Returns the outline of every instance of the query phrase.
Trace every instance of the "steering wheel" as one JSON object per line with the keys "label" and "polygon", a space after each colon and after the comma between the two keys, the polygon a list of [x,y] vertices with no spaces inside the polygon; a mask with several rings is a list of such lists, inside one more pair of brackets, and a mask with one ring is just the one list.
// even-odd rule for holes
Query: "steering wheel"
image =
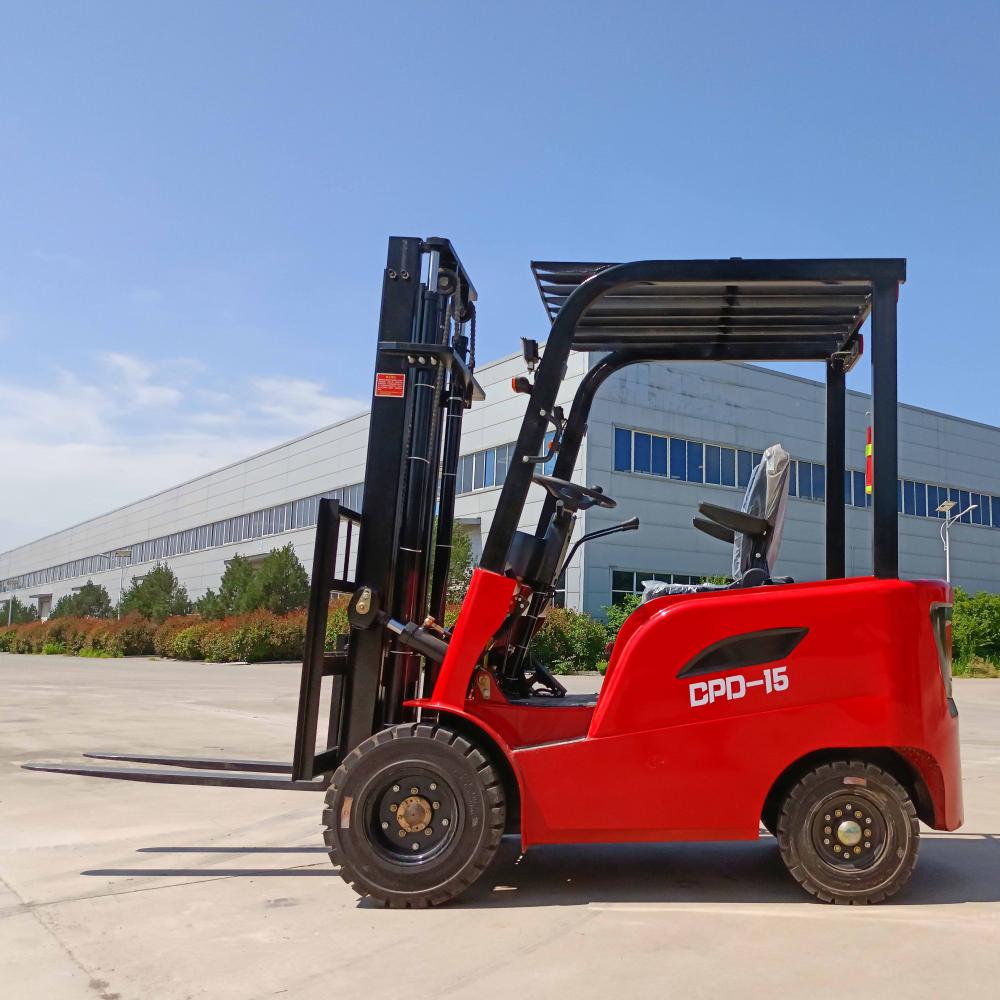
{"label": "steering wheel", "polygon": [[616,508],[617,503],[614,499],[604,494],[600,488],[591,488],[546,475],[537,473],[532,476],[532,481],[541,486],[553,497],[562,503],[571,511],[586,510],[595,506],[610,509]]}

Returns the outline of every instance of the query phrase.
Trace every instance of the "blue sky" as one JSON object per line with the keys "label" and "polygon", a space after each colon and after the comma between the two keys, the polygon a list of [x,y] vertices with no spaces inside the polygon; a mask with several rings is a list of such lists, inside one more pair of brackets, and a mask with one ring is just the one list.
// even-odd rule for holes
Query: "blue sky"
{"label": "blue sky", "polygon": [[[449,235],[480,290],[480,359],[508,353],[521,335],[545,336],[546,323],[526,264],[531,257],[608,260],[732,256],[907,256],[910,276],[900,302],[900,393],[903,400],[995,424],[999,360],[996,317],[1000,82],[1000,6],[983,3],[672,3],[341,4],[248,2],[25,4],[4,8],[0,81],[0,464],[0,551],[361,409],[368,391],[386,236]],[[851,384],[865,388],[867,364]]]}

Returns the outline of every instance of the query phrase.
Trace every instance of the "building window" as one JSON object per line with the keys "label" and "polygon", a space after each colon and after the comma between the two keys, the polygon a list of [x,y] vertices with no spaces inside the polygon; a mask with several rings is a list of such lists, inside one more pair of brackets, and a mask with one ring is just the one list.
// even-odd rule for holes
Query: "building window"
{"label": "building window", "polygon": [[628,472],[632,471],[632,432],[626,429],[616,427],[614,434],[614,470]]}
{"label": "building window", "polygon": [[687,441],[687,481],[696,483],[700,483],[704,482],[704,458],[703,445],[699,442]]}
{"label": "building window", "polygon": [[712,484],[721,485],[721,447],[710,445],[705,445],[705,482]]}
{"label": "building window", "polygon": [[[456,493],[461,495],[482,489],[488,489],[502,486],[505,481],[515,449],[515,443],[509,443],[469,454],[461,457],[458,464],[456,480]],[[550,470],[554,465],[554,459],[545,465],[546,470]],[[546,449],[552,436],[550,432],[546,437],[545,443]]]}
{"label": "building window", "polygon": [[132,566],[147,562],[161,561],[176,556],[315,525],[321,496],[336,499],[353,510],[360,511],[363,501],[363,483],[358,483],[321,494],[282,504],[125,546],[131,553],[121,561],[113,556],[113,550],[24,574],[15,579],[15,589],[20,590],[46,582],[57,582],[117,568],[122,565]]}
{"label": "building window", "polygon": [[672,480],[686,480],[687,476],[687,469],[686,465],[687,455],[686,441],[679,439],[671,438],[669,447],[670,465],[669,475]]}
{"label": "building window", "polygon": [[634,436],[633,455],[633,472],[651,474],[651,436],[645,433],[635,432]]}
{"label": "building window", "polygon": [[[789,485],[789,495],[804,499],[820,501],[825,501],[826,482],[826,470],[824,465],[800,460],[790,462]],[[849,473],[845,473],[845,502],[850,504],[850,482]]]}
{"label": "building window", "polygon": [[[764,459],[761,453],[684,439],[661,436],[644,431],[614,427],[614,470],[620,472],[630,472],[665,477],[678,481],[733,487],[745,489],[753,470]],[[952,499],[963,510],[974,504],[974,510],[961,516],[962,523],[1000,529],[1000,497],[915,481],[899,480],[897,484],[897,512],[905,516],[943,518],[936,509],[943,500]],[[791,460],[789,475],[789,494],[799,499],[821,502],[826,500],[826,469],[823,464],[801,460]],[[864,471],[847,468],[844,473],[844,504],[860,509],[871,509],[873,496],[866,491]]]}
{"label": "building window", "polygon": [[668,439],[660,436],[652,436],[652,474],[658,476],[665,478],[668,476]]}

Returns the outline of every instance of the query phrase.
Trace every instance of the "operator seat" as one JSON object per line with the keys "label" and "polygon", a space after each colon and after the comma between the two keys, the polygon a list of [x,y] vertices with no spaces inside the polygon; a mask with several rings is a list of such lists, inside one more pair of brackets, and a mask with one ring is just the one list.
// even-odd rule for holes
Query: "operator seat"
{"label": "operator seat", "polygon": [[698,509],[702,516],[694,518],[693,523],[696,528],[733,546],[732,584],[669,584],[656,581],[644,581],[642,603],[664,595],[724,590],[757,586],[768,583],[791,583],[790,578],[771,578],[770,571],[778,556],[788,495],[789,456],[780,444],[775,444],[764,451],[762,460],[753,470],[739,511],[705,502],[700,503]]}

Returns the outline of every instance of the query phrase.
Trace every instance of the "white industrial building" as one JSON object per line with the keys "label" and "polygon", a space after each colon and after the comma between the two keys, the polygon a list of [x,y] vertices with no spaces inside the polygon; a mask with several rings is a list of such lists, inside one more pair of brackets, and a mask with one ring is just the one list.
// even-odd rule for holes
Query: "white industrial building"
{"label": "white industrial building", "polygon": [[[824,466],[824,385],[747,364],[640,364],[611,377],[597,394],[574,480],[601,487],[619,503],[616,511],[588,510],[586,531],[638,514],[642,528],[582,546],[571,564],[559,600],[594,613],[654,575],[681,581],[729,572],[731,556],[724,545],[693,529],[690,521],[700,499],[737,507],[751,466],[767,446],[780,441],[795,460],[783,545],[774,573],[811,580],[823,576],[823,505],[828,487]],[[44,616],[61,596],[90,579],[103,584],[115,601],[120,587],[161,561],[169,564],[194,599],[218,584],[227,560],[237,553],[253,556],[290,542],[309,569],[319,497],[333,495],[354,509],[361,505],[369,417],[363,413],[118,509],[0,554],[0,581],[22,601],[33,600]],[[1000,429],[912,406],[899,405],[899,494],[900,576],[941,577],[945,572],[936,506],[946,497],[977,508],[952,529],[953,582],[972,590],[1000,590]],[[465,415],[457,515],[478,546],[488,529],[527,398],[511,391],[510,378],[525,371],[519,354],[481,366],[476,372],[488,398]],[[848,393],[847,477],[842,487],[847,507],[847,574],[870,574],[871,511],[866,506],[863,474],[867,395]],[[567,408],[582,376],[597,355],[574,354],[559,399]],[[523,524],[533,529],[543,493],[536,487]]]}

